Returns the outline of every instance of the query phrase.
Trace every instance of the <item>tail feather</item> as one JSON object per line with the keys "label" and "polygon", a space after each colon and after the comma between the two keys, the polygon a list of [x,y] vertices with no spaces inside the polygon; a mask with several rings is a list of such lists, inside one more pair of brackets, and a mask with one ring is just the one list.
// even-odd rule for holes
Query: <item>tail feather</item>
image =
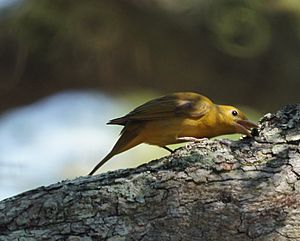
{"label": "tail feather", "polygon": [[129,149],[142,143],[144,141],[138,136],[141,127],[143,126],[125,126],[120,137],[110,152],[97,164],[89,174],[90,175],[92,175],[103,165],[111,158],[115,155],[116,155]]}
{"label": "tail feather", "polygon": [[106,155],[93,169],[88,175],[90,176],[92,175],[103,165],[110,159],[115,155],[112,151]]}
{"label": "tail feather", "polygon": [[125,126],[126,125],[128,121],[126,117],[122,117],[114,119],[113,119],[108,122],[107,124],[109,125],[113,124],[114,125],[121,125]]}

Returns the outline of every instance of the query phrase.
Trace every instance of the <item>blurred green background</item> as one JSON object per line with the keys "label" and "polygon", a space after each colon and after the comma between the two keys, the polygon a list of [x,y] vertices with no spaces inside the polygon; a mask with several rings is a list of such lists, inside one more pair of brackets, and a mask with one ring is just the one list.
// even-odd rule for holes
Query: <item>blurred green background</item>
{"label": "blurred green background", "polygon": [[[15,191],[3,191],[5,197],[35,185],[42,185],[63,178],[86,174],[110,149],[116,139],[120,128],[104,126],[108,120],[121,115],[150,98],[176,91],[192,91],[202,93],[218,103],[240,106],[253,120],[257,120],[262,113],[274,111],[286,104],[300,102],[300,0],[185,0],[90,0],[86,1],[72,0],[0,0],[0,143],[4,143],[0,149],[0,191],[11,189]],[[57,136],[53,136],[53,140],[61,139],[61,130],[65,131],[63,141],[54,148],[66,149],[68,140],[77,138],[82,140],[72,147],[79,151],[82,144],[92,140],[93,151],[87,149],[85,153],[95,153],[82,156],[71,155],[56,164],[51,175],[43,165],[44,156],[35,153],[35,162],[31,154],[38,149],[35,143],[45,142],[45,150],[53,153],[53,147],[47,142],[52,129],[51,123],[56,122],[62,116]],[[102,171],[136,165],[141,158],[145,161],[167,154],[162,150],[154,147],[137,148],[111,161]],[[36,165],[40,165],[40,176],[20,188],[17,181],[13,186],[11,181],[21,177],[27,165],[29,177],[35,175]],[[84,131],[79,135],[71,135],[67,128],[73,125],[76,131],[78,122]],[[51,111],[45,116],[41,110],[47,105],[42,103],[53,103]],[[29,142],[28,138],[38,133],[39,137],[37,142]],[[58,154],[48,158],[50,163],[61,158]],[[26,146],[27,160],[19,150]],[[28,126],[22,118],[21,112],[27,114]],[[45,126],[43,130],[36,129],[42,122]],[[133,160],[131,164],[121,161],[127,159]],[[37,123],[29,118],[36,115]],[[145,160],[145,153],[150,153],[149,158]],[[30,162],[35,163],[32,168],[28,167]],[[20,153],[13,160],[12,154]],[[69,148],[68,152],[73,153],[75,149]],[[52,177],[44,179],[47,174]],[[15,118],[19,121],[11,121]]]}

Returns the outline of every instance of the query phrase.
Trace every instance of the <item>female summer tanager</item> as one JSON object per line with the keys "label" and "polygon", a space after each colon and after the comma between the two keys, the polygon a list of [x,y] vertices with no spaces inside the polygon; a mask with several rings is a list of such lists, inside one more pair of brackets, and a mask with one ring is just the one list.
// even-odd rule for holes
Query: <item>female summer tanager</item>
{"label": "female summer tanager", "polygon": [[92,175],[104,164],[115,155],[127,150],[142,143],[160,146],[172,152],[166,145],[195,140],[201,138],[208,138],[226,134],[240,133],[251,136],[250,129],[258,126],[249,121],[245,115],[239,110],[232,106],[220,105],[214,104],[211,100],[204,96],[196,93],[188,92],[182,92],[168,95],[149,101],[133,110],[125,116],[111,120],[107,123],[124,126],[121,132],[120,137],[110,152],[95,167],[88,175]]}

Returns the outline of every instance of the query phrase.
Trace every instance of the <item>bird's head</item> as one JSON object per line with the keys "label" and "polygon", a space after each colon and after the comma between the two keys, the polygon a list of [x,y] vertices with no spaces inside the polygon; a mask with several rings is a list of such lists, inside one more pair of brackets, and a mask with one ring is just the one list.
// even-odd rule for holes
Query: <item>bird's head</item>
{"label": "bird's head", "polygon": [[249,136],[251,136],[251,129],[254,128],[258,128],[257,124],[254,123],[248,120],[245,114],[237,108],[232,106],[229,106],[219,105],[222,115],[222,121],[227,127],[228,125],[229,132],[234,133],[238,133],[243,134]]}

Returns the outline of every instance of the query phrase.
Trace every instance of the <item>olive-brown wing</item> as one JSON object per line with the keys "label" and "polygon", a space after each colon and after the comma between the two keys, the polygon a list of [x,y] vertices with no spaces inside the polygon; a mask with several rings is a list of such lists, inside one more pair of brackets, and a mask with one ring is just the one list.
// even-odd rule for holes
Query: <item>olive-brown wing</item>
{"label": "olive-brown wing", "polygon": [[206,114],[209,111],[213,104],[207,97],[195,93],[187,92],[180,93],[176,93],[168,95],[149,101],[133,110],[125,116],[120,118],[115,119],[110,121],[109,124],[116,124],[125,125],[129,121],[145,121],[163,119],[179,117],[196,118],[200,118]]}

